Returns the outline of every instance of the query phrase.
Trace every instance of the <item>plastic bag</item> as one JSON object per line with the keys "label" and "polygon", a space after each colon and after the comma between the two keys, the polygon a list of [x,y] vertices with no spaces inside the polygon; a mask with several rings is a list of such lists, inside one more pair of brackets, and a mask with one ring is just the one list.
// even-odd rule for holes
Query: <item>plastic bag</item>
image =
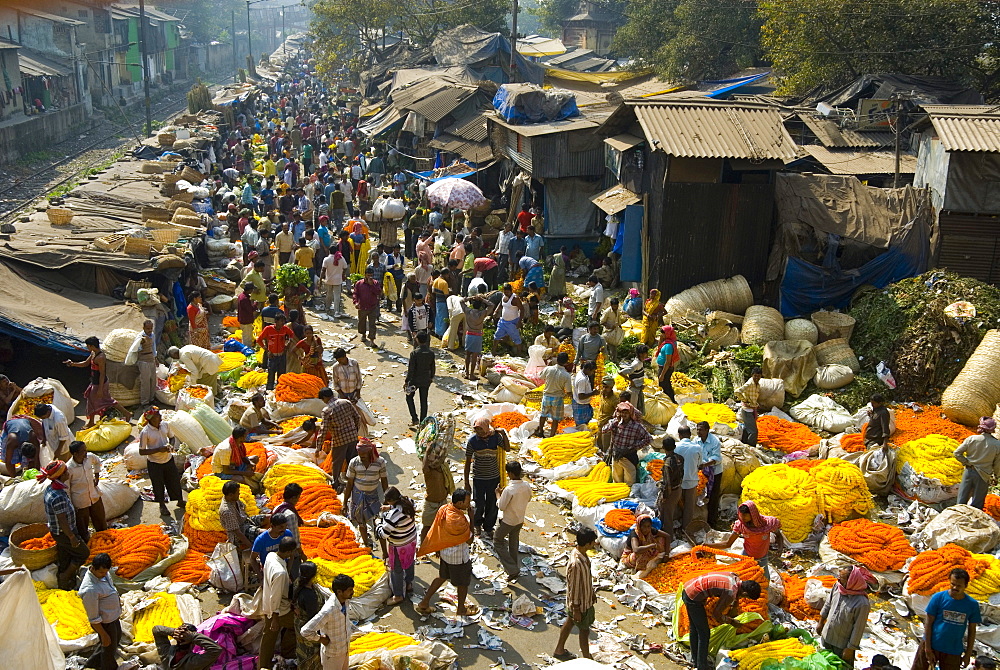
{"label": "plastic bag", "polygon": [[376,426],[377,420],[374,414],[362,399],[358,399],[355,405],[359,415],[366,424],[370,426]]}
{"label": "plastic bag", "polygon": [[232,427],[210,407],[203,402],[197,400],[187,412],[201,425],[211,443],[216,445],[232,435]]}
{"label": "plastic bag", "polygon": [[876,372],[876,376],[891,389],[896,389],[896,382],[890,370],[884,361],[882,361],[877,365]]}
{"label": "plastic bag", "polygon": [[241,591],[244,587],[244,580],[240,564],[240,553],[237,547],[229,541],[217,544],[211,556],[207,561],[210,571],[209,582],[217,588],[233,593]]}
{"label": "plastic bag", "polygon": [[546,366],[543,356],[547,348],[543,345],[532,345],[528,347],[528,360],[524,372],[525,376],[535,381],[540,384],[541,380],[540,373]]}
{"label": "plastic bag", "polygon": [[[184,387],[176,394],[175,406],[177,410],[188,410],[194,407],[197,402],[203,402],[210,407],[214,407],[215,403],[215,397],[211,388],[200,384],[192,384],[194,385]],[[192,388],[204,389],[207,393],[203,399],[191,395]]]}
{"label": "plastic bag", "polygon": [[830,589],[817,579],[807,579],[803,598],[810,607],[819,610],[823,608],[830,594]]}
{"label": "plastic bag", "polygon": [[140,446],[138,440],[128,445],[124,451],[124,461],[126,469],[130,471],[141,470],[146,469],[148,464],[147,456],[139,454]]}
{"label": "plastic bag", "polygon": [[112,450],[131,436],[132,425],[128,422],[117,419],[110,420],[104,419],[90,428],[80,430],[76,434],[76,439],[85,443],[89,451],[96,452],[104,452]]}
{"label": "plastic bag", "polygon": [[17,399],[11,405],[6,419],[11,418],[19,412],[19,403],[22,398],[39,398],[52,392],[53,396],[52,404],[64,414],[69,426],[75,421],[75,408],[78,402],[72,398],[62,383],[57,379],[39,377],[26,384]]}
{"label": "plastic bag", "polygon": [[11,668],[31,668],[35,670],[55,670],[65,668],[66,663],[53,627],[47,621],[40,605],[29,573],[25,570],[20,570],[7,578],[0,586],[0,602],[4,603],[0,611],[0,625],[9,633],[4,644],[4,666]]}
{"label": "plastic bag", "polygon": [[186,411],[174,410],[167,410],[162,412],[163,421],[167,424],[174,436],[181,442],[196,450],[212,446],[217,443],[211,441],[198,421]]}

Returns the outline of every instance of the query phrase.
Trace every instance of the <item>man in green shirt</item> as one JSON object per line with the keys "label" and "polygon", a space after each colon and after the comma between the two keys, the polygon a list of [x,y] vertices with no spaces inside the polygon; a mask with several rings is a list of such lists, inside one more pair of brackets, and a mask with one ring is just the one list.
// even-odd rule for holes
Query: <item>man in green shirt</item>
{"label": "man in green shirt", "polygon": [[262,275],[265,266],[265,262],[261,260],[255,260],[252,268],[243,279],[242,284],[253,283],[254,289],[250,294],[251,299],[258,304],[262,304],[266,302],[267,296],[267,291],[265,282]]}

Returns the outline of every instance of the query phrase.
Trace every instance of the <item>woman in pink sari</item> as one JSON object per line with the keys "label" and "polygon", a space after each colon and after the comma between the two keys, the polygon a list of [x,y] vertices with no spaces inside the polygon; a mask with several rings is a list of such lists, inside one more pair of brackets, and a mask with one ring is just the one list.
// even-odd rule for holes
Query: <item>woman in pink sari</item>
{"label": "woman in pink sari", "polygon": [[208,317],[208,310],[204,307],[201,294],[196,291],[191,295],[190,302],[187,308],[187,313],[189,324],[189,343],[195,346],[201,347],[205,349],[210,349],[210,343]]}
{"label": "woman in pink sari", "polygon": [[91,372],[90,382],[84,393],[87,403],[87,420],[85,428],[91,427],[97,418],[101,416],[109,408],[116,407],[126,419],[131,415],[122,405],[111,396],[106,371],[106,356],[101,348],[99,339],[93,336],[84,340],[90,355],[85,360],[78,362],[68,360],[64,361],[65,365],[78,368],[89,367]]}

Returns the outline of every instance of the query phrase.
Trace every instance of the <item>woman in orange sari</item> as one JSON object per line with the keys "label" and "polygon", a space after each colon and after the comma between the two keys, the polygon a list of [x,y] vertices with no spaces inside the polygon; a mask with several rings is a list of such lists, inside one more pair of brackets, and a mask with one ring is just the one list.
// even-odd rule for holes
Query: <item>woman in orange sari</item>
{"label": "woman in orange sari", "polygon": [[657,289],[651,289],[647,300],[645,301],[643,309],[643,333],[642,342],[648,346],[652,347],[656,342],[662,322],[663,316],[666,312],[665,308],[660,300],[661,292]]}
{"label": "woman in orange sari", "polygon": [[320,337],[314,334],[312,326],[306,325],[303,330],[303,338],[294,346],[294,351],[300,362],[302,372],[316,376],[323,380],[324,384],[329,384],[328,376],[322,359],[323,353],[323,345]]}
{"label": "woman in orange sari", "polygon": [[191,296],[189,305],[187,307],[187,313],[189,324],[189,344],[207,349],[211,349],[209,333],[208,310],[204,307],[200,292],[195,291]]}

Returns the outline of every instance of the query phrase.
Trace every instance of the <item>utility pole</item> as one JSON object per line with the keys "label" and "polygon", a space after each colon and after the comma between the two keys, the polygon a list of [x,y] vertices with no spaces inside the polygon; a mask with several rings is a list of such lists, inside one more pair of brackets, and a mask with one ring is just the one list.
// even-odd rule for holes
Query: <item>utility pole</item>
{"label": "utility pole", "polygon": [[146,122],[146,138],[150,137],[152,133],[151,105],[149,83],[149,72],[146,33],[146,25],[145,0],[139,0],[139,36],[141,60],[143,76],[145,116]]}
{"label": "utility pole", "polygon": [[512,0],[512,15],[510,45],[511,50],[510,61],[510,76],[511,82],[516,82],[516,65],[517,43],[517,36],[518,14],[519,9],[518,0]]}
{"label": "utility pole", "polygon": [[231,29],[233,53],[233,60],[234,76],[238,71],[238,62],[236,41],[235,34],[235,10],[231,10]]}
{"label": "utility pole", "polygon": [[287,54],[287,49],[286,42],[287,36],[285,30],[285,15],[288,7],[282,7],[281,10],[282,27],[281,31],[282,47],[283,54]]}
{"label": "utility pole", "polygon": [[246,0],[247,17],[248,45],[248,51],[250,58],[251,65],[254,62],[253,57],[251,34],[250,7],[251,3],[250,0]]}
{"label": "utility pole", "polygon": [[894,176],[893,186],[897,189],[900,185],[901,157],[901,140],[903,117],[902,95],[896,94],[892,97],[895,103],[895,121]]}

